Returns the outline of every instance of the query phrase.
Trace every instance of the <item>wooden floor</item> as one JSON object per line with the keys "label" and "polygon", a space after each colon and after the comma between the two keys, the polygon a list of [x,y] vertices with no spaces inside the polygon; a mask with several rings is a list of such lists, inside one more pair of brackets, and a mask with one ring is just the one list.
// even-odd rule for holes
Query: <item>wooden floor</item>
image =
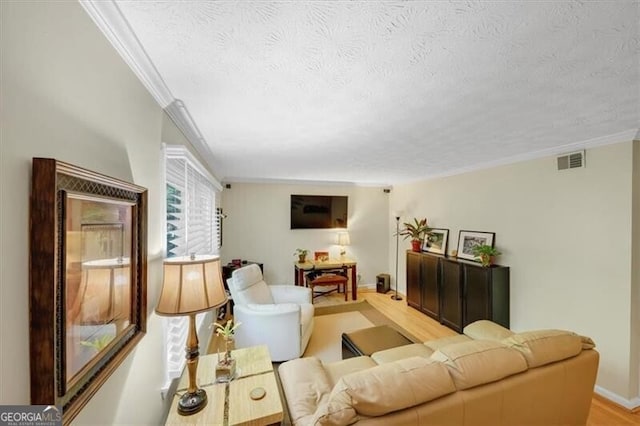
{"label": "wooden floor", "polygon": [[[455,335],[454,331],[441,325],[432,319],[407,305],[406,300],[396,301],[390,298],[391,293],[386,295],[364,290],[358,292],[358,297],[366,300],[373,306],[416,337],[422,340],[426,340],[448,336]],[[599,396],[594,396],[588,421],[586,426],[599,426],[640,425],[640,413],[632,413],[623,408],[618,406]],[[325,297],[335,297],[336,304],[342,299],[341,295],[333,295]]]}

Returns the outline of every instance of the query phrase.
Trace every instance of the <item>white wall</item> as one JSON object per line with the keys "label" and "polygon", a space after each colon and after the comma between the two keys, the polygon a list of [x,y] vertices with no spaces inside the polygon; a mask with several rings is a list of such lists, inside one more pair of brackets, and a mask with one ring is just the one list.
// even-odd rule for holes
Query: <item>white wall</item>
{"label": "white wall", "polygon": [[632,279],[632,285],[630,297],[632,314],[631,319],[632,334],[631,339],[632,356],[630,366],[630,371],[637,373],[630,375],[629,394],[638,396],[636,403],[640,406],[640,140],[633,141],[633,159],[634,163],[633,174],[633,202],[632,237],[632,265],[631,269]]}
{"label": "white wall", "polygon": [[222,207],[228,218],[224,220],[222,255],[224,263],[237,258],[264,263],[265,280],[272,284],[294,282],[294,253],[297,248],[309,249],[312,256],[314,251],[330,251],[331,257],[338,257],[339,247],[335,244],[337,231],[327,229],[319,230],[290,230],[290,194],[327,195],[348,195],[348,227],[351,243],[346,249],[346,256],[357,260],[357,274],[361,276],[359,285],[374,285],[376,274],[387,272],[388,244],[387,239],[392,230],[388,225],[388,204],[389,194],[384,193],[382,188],[350,186],[231,183],[231,189],[224,189],[222,195]]}
{"label": "white wall", "polygon": [[2,338],[0,348],[0,404],[28,404],[30,399],[29,364],[28,260],[29,254],[28,213],[32,157],[51,157],[144,186],[149,189],[148,230],[148,332],[136,348],[96,394],[76,419],[75,424],[161,424],[164,406],[160,394],[163,375],[162,344],[163,332],[159,317],[152,313],[161,287],[164,225],[164,189],[161,142],[185,143],[161,109],[107,41],[77,2],[1,2],[2,52],[0,161],[0,210],[1,214],[0,243],[0,331]]}
{"label": "white wall", "polygon": [[[632,333],[630,296],[632,292],[631,266],[632,176],[633,165],[632,142],[627,142],[588,150],[586,154],[586,168],[560,172],[556,170],[555,157],[551,157],[454,176],[394,187],[389,208],[406,211],[405,219],[426,216],[433,227],[450,228],[449,251],[456,247],[459,229],[496,232],[496,245],[503,254],[497,262],[511,267],[511,327],[516,330],[540,328],[565,328],[594,338],[602,355],[597,384],[628,401],[637,396],[637,385],[632,391],[630,377],[639,375],[637,362],[632,366]],[[400,288],[406,289],[404,258],[401,263]],[[393,266],[393,255],[388,263]]]}

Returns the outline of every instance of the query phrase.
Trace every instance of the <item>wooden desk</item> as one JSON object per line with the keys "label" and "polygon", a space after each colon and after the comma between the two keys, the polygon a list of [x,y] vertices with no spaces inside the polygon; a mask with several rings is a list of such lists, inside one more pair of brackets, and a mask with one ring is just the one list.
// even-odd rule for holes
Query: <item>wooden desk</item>
{"label": "wooden desk", "polygon": [[[184,372],[180,380],[176,394],[173,399],[166,425],[267,425],[283,421],[283,408],[268,350],[266,345],[240,349],[232,351],[232,356],[236,361],[236,370],[237,378],[228,383],[215,383],[215,368],[218,358],[217,354],[211,354],[200,357],[197,372],[199,386],[207,391],[208,405],[200,412],[190,416],[180,416],[177,411],[177,404],[179,397],[188,388],[188,371]],[[256,387],[263,387],[266,391],[265,397],[256,401],[250,399],[249,392]]]}
{"label": "wooden desk", "polygon": [[357,262],[354,260],[346,258],[339,259],[330,259],[327,261],[318,261],[308,260],[304,263],[294,262],[295,271],[295,275],[294,279],[295,285],[305,286],[305,273],[313,270],[336,269],[345,268],[351,271],[350,276],[352,292],[352,300],[357,300]]}

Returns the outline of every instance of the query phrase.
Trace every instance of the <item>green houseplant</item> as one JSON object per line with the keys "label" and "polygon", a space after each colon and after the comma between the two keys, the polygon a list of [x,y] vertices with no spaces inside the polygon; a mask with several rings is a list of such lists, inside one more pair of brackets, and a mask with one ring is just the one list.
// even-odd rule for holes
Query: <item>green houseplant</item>
{"label": "green houseplant", "polygon": [[403,223],[403,227],[398,233],[398,235],[402,236],[405,240],[409,238],[411,241],[413,251],[420,252],[422,243],[426,235],[428,235],[431,230],[427,223],[427,219],[423,218],[419,220],[418,218],[413,218],[414,223],[408,222]]}
{"label": "green houseplant", "polygon": [[472,249],[476,259],[480,260],[482,266],[487,267],[492,265],[495,257],[501,254],[497,249],[491,246],[487,245],[477,245]]}
{"label": "green houseplant", "polygon": [[308,255],[308,251],[307,249],[303,249],[297,248],[294,254],[295,255],[297,255],[299,260],[299,263],[304,263],[306,260],[306,256]]}

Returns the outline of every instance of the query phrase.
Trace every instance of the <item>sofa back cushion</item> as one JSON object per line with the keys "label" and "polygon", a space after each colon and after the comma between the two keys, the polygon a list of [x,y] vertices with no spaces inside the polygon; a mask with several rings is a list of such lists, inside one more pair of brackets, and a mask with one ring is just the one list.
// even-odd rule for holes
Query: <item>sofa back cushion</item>
{"label": "sofa back cushion", "polygon": [[501,341],[506,345],[522,353],[526,360],[530,369],[572,357],[578,355],[583,348],[583,338],[576,334],[568,331],[560,330],[537,330],[515,334]]}
{"label": "sofa back cushion", "polygon": [[476,340],[483,340],[500,341],[513,335],[514,333],[510,330],[500,325],[488,320],[478,320],[466,326],[463,330],[464,335]]}
{"label": "sofa back cushion", "polygon": [[421,357],[411,357],[343,376],[334,386],[327,404],[319,407],[315,417],[316,424],[347,424],[355,418],[355,412],[365,416],[378,416],[417,405],[440,397],[456,391],[447,369],[443,364]]}
{"label": "sofa back cushion", "polygon": [[447,366],[457,389],[461,390],[496,381],[508,376],[527,370],[527,362],[521,353],[497,342],[478,340],[471,341],[445,346],[434,353],[431,358],[442,363]]}

